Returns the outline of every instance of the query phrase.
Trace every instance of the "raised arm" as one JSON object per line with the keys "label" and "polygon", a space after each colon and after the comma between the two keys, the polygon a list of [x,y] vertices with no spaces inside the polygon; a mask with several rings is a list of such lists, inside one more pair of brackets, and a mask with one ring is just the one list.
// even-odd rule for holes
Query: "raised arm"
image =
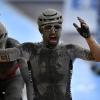
{"label": "raised arm", "polygon": [[84,20],[79,17],[78,18],[78,19],[80,23],[80,27],[75,23],[73,23],[74,26],[80,35],[85,38],[89,46],[90,50],[91,51],[95,61],[100,61],[100,46],[96,41],[90,34],[89,26],[88,26]]}
{"label": "raised arm", "polygon": [[88,44],[93,55],[95,59],[95,61],[100,61],[100,46],[92,36],[88,37],[90,38],[86,38],[86,40]]}

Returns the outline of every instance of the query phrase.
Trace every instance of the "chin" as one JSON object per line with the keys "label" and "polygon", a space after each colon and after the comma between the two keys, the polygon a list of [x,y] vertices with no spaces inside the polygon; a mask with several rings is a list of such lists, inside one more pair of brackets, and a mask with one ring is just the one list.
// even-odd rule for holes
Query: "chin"
{"label": "chin", "polygon": [[52,48],[55,48],[56,47],[58,43],[52,44],[50,42],[48,46]]}

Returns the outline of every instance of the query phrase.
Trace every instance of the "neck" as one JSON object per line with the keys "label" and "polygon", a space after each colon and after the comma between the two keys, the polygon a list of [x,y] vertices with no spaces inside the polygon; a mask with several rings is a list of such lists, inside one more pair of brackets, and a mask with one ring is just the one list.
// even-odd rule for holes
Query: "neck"
{"label": "neck", "polygon": [[48,44],[43,43],[46,48],[50,49],[54,49],[58,46],[57,45],[55,46]]}
{"label": "neck", "polygon": [[44,41],[43,40],[43,44],[46,48],[51,49],[55,49],[56,48],[58,44],[54,45],[50,44],[48,44]]}
{"label": "neck", "polygon": [[6,47],[6,45],[7,37],[3,39],[0,39],[0,49],[5,49]]}
{"label": "neck", "polygon": [[47,45],[45,46],[50,49],[55,49],[56,47],[57,46]]}
{"label": "neck", "polygon": [[0,40],[0,49],[5,49],[6,47],[6,39],[2,40]]}
{"label": "neck", "polygon": [[5,49],[5,43],[0,43],[0,49]]}

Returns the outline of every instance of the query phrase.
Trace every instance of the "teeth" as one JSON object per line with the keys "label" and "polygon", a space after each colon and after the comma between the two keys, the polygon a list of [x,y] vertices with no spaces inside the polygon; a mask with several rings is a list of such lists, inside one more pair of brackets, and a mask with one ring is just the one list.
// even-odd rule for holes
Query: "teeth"
{"label": "teeth", "polygon": [[56,37],[53,35],[49,36],[52,37]]}

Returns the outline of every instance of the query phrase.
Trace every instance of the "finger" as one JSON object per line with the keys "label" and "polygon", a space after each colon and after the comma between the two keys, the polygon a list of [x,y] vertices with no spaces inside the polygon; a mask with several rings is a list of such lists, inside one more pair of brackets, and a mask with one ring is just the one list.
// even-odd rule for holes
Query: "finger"
{"label": "finger", "polygon": [[79,28],[77,24],[75,23],[73,23],[73,25],[77,30]]}
{"label": "finger", "polygon": [[80,27],[77,27],[79,26],[75,23],[73,23],[73,25],[80,34]]}
{"label": "finger", "polygon": [[85,21],[79,17],[78,16],[79,23],[80,21],[80,26],[83,27],[86,25]]}
{"label": "finger", "polygon": [[80,24],[86,24],[84,20],[82,18],[78,17],[76,18],[79,20]]}

